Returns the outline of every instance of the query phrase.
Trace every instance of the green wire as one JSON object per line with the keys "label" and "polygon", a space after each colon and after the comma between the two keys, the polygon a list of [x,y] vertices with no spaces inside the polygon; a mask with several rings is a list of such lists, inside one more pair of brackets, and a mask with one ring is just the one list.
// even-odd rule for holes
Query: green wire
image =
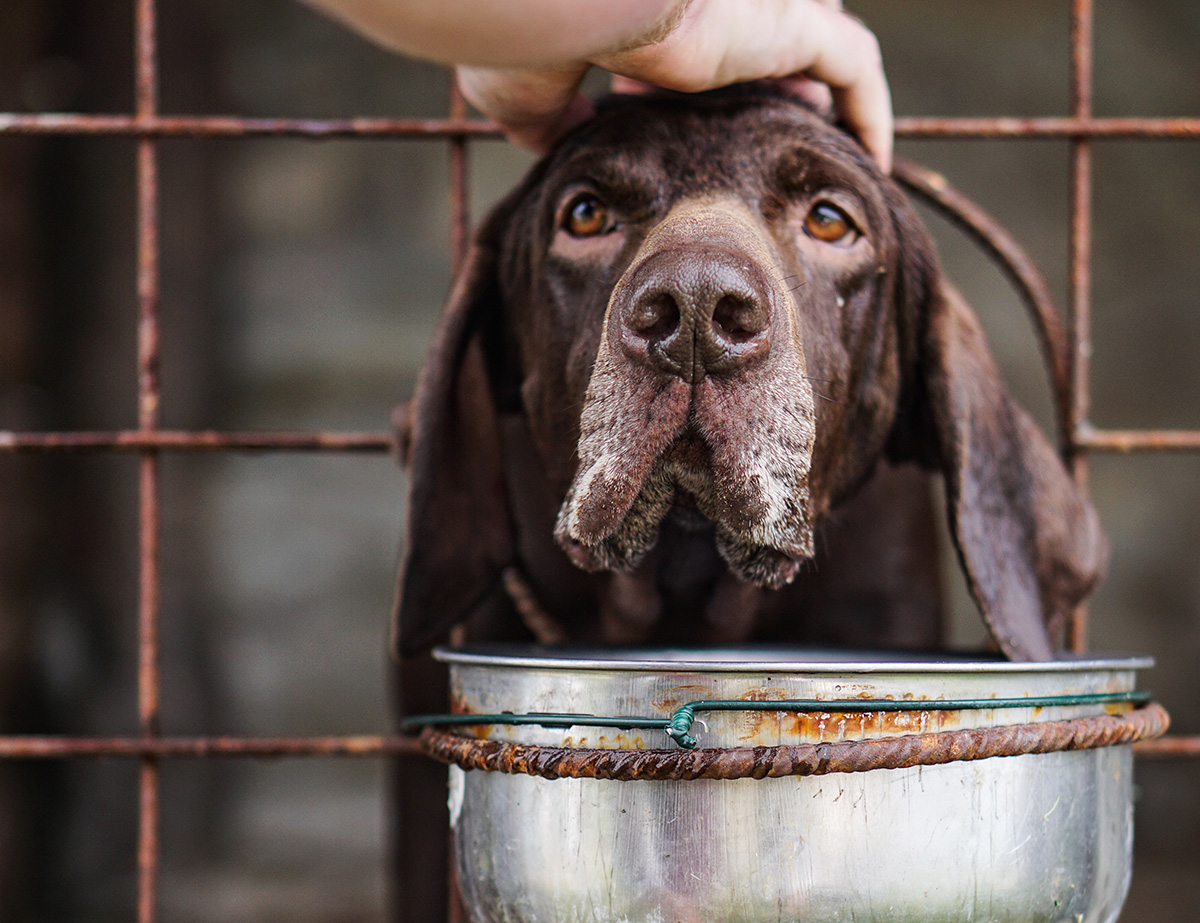
{"label": "green wire", "polygon": [[556,728],[566,728],[580,726],[625,729],[663,729],[668,722],[661,718],[617,717],[605,717],[587,714],[567,714],[544,712],[519,713],[504,712],[492,714],[434,714],[409,716],[401,719],[401,726],[406,728],[430,725],[439,726],[486,725],[524,726],[538,726]]}
{"label": "green wire", "polygon": [[837,712],[886,712],[941,711],[1026,708],[1121,703],[1141,704],[1151,700],[1148,692],[1134,691],[1018,698],[937,700],[846,699],[834,700],[799,699],[764,701],[730,700],[699,700],[686,703],[675,710],[669,718],[617,717],[542,712],[483,714],[436,714],[411,716],[401,720],[401,727],[482,725],[533,726],[564,728],[581,726],[623,729],[660,729],[683,749],[694,749],[699,741],[691,733],[697,711],[759,711],[828,713]]}

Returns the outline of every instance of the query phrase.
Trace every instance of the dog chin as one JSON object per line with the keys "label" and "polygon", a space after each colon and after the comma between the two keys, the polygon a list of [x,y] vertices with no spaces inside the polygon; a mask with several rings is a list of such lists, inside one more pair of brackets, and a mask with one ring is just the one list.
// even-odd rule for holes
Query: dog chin
{"label": "dog chin", "polygon": [[811,555],[797,556],[775,548],[753,545],[736,539],[728,540],[718,534],[717,546],[722,557],[733,572],[743,581],[774,590],[780,589],[793,581],[799,572],[802,565]]}
{"label": "dog chin", "polygon": [[[680,519],[700,527],[713,523],[715,544],[723,560],[740,579],[764,588],[778,589],[790,583],[813,552],[812,532],[806,516],[793,517],[789,523],[739,522],[741,527],[751,526],[748,534],[724,522],[713,496],[720,492],[714,489],[711,474],[661,460],[654,467],[623,519],[608,535],[586,535],[579,525],[588,518],[573,488],[562,506],[554,536],[577,567],[593,572],[606,570],[629,571],[638,567],[657,543],[662,522],[673,510]],[[774,505],[767,496],[750,505],[766,510]],[[802,496],[787,505],[792,512],[805,508]],[[775,540],[762,541],[764,534]]]}

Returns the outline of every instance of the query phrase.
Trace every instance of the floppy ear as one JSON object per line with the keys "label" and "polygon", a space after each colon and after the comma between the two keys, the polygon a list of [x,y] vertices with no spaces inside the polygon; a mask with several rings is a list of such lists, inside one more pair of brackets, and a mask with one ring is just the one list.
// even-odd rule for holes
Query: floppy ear
{"label": "floppy ear", "polygon": [[1053,658],[1069,614],[1097,584],[1106,565],[1107,545],[1094,510],[1038,427],[1008,393],[987,346],[979,322],[958,292],[938,278],[935,270],[926,294],[923,330],[918,330],[919,367],[927,408],[926,426],[932,430],[933,454],[945,477],[950,525],[971,592],[997,642],[1008,657],[1015,660],[1044,660]]}
{"label": "floppy ear", "polygon": [[420,375],[410,413],[407,519],[393,625],[393,645],[402,656],[414,655],[447,638],[450,627],[464,620],[498,586],[501,571],[512,558],[512,531],[505,485],[496,403],[490,380],[487,356],[502,311],[491,228],[485,227],[470,249],[455,282]]}

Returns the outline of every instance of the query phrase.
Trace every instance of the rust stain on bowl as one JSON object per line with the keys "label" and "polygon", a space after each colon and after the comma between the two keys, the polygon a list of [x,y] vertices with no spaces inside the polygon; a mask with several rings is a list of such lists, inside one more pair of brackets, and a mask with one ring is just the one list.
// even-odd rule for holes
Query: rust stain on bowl
{"label": "rust stain on bowl", "polygon": [[671,713],[682,705],[694,701],[711,697],[712,690],[709,686],[697,684],[681,684],[666,690],[662,697],[653,699],[651,704],[656,713]]}
{"label": "rust stain on bowl", "polygon": [[[769,745],[791,741],[810,743],[874,737],[919,734],[956,728],[962,725],[961,712],[938,709],[935,699],[930,701],[930,709],[915,711],[850,711],[816,712],[762,711],[748,712],[741,722],[739,740],[752,745]],[[786,690],[768,688],[752,691],[741,696],[742,700],[769,702],[787,698]],[[874,698],[870,693],[860,693],[859,698]],[[914,700],[912,694],[904,696],[905,700]]]}
{"label": "rust stain on bowl", "polygon": [[[489,724],[482,724],[478,725],[463,725],[458,727],[458,732],[467,735],[473,736],[479,739],[490,739],[494,726]],[[456,715],[465,715],[474,714],[478,711],[470,706],[461,694],[454,692],[450,698],[450,713]]]}
{"label": "rust stain on bowl", "polygon": [[[561,745],[561,749],[605,749],[638,750],[651,748],[640,733],[627,733],[619,731],[615,734],[602,734],[594,738],[585,735],[577,737],[568,735],[564,737]],[[654,746],[662,747],[663,743]]]}

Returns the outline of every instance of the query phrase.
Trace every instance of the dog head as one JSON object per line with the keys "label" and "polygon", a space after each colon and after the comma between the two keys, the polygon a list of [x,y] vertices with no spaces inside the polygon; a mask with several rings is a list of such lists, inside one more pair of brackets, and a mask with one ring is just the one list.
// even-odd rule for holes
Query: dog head
{"label": "dog head", "polygon": [[[545,158],[484,222],[457,283],[418,387],[412,440],[409,526],[399,600],[401,650],[419,649],[464,617],[496,586],[501,570],[529,553],[523,531],[544,528],[574,565],[587,571],[636,568],[653,546],[668,514],[709,522],[722,560],[742,580],[773,591],[790,582],[814,550],[814,527],[869,476],[880,459],[919,461],[945,477],[951,528],[972,593],[1001,648],[1013,658],[1051,657],[1054,629],[1090,590],[1103,566],[1106,548],[1093,512],[1040,432],[1007,395],[972,312],[941,278],[930,239],[901,193],[852,139],[794,100],[751,92],[615,101]],[[512,440],[528,443],[522,463],[537,489],[516,486]],[[546,508],[531,516],[515,508],[532,502]]]}

